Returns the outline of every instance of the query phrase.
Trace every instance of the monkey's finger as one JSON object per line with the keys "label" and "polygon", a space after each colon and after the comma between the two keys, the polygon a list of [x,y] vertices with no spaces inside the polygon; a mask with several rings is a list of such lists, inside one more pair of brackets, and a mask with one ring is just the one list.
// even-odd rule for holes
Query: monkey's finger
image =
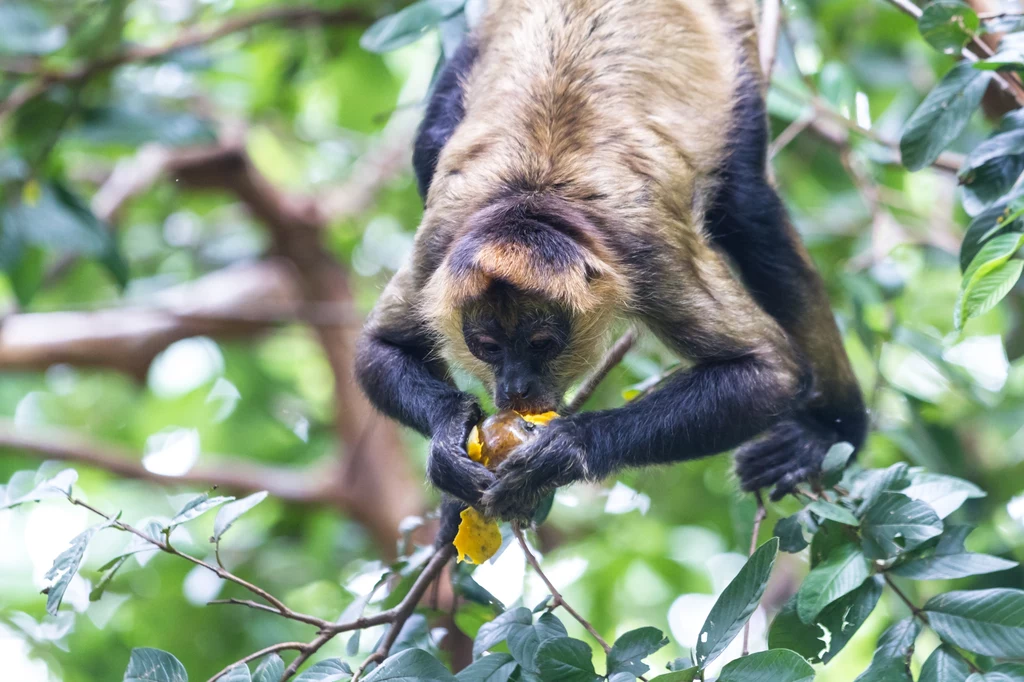
{"label": "monkey's finger", "polygon": [[778,482],[771,495],[771,501],[778,501],[787,495],[795,492],[797,485],[805,481],[813,472],[805,466],[784,475]]}
{"label": "monkey's finger", "polygon": [[743,489],[747,491],[752,491],[774,486],[780,481],[792,470],[794,463],[790,460],[786,460],[772,467],[760,470],[754,470],[748,471],[746,476],[743,472],[738,471]]}

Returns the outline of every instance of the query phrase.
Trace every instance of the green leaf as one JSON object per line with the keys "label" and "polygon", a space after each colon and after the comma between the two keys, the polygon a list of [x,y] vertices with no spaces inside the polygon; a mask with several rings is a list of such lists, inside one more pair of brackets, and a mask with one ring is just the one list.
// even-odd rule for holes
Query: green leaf
{"label": "green leaf", "polygon": [[650,682],[693,682],[697,677],[701,669],[695,666],[684,670],[676,671],[661,675],[651,679]]}
{"label": "green leaf", "polygon": [[112,144],[134,147],[153,142],[168,146],[200,145],[215,142],[217,138],[212,127],[205,121],[191,113],[168,111],[148,102],[130,102],[85,109],[82,113],[82,123],[74,131],[72,136],[96,145],[107,145]]}
{"label": "green leaf", "polygon": [[484,656],[458,673],[456,677],[459,682],[508,682],[518,668],[518,663],[508,654],[497,653]]}
{"label": "green leaf", "polygon": [[853,497],[861,500],[857,510],[857,515],[862,517],[866,511],[883,492],[891,490],[899,490],[907,486],[909,482],[908,477],[909,468],[906,463],[900,462],[883,469],[873,469],[862,472],[855,480],[855,485],[851,493]]}
{"label": "green leaf", "polygon": [[268,495],[268,491],[262,491],[250,495],[246,497],[226,504],[219,510],[214,523],[213,542],[219,542],[224,533],[234,524],[237,519],[263,501]]}
{"label": "green leaf", "polygon": [[[984,243],[965,271],[962,282],[960,295],[955,308],[954,322],[959,331],[969,317],[980,314],[980,310],[990,301],[989,309],[1002,298],[993,298],[1003,288],[1009,291],[1006,284],[1013,272],[1013,269],[999,273],[995,272],[1006,265],[1014,255],[1024,244],[1024,232],[1010,232],[993,237]],[[1011,288],[1015,279],[1008,284]],[[991,276],[986,283],[981,283]]]}
{"label": "green leaf", "polygon": [[1024,682],[1024,664],[1018,663],[1003,663],[992,667],[989,671],[983,674],[979,673],[975,673],[968,678],[966,682]]}
{"label": "green leaf", "polygon": [[1007,132],[995,134],[976,146],[966,158],[958,173],[961,178],[968,177],[970,173],[986,163],[995,159],[1002,157],[1024,154],[1024,129],[1016,129]]}
{"label": "green leaf", "polygon": [[815,676],[814,669],[798,653],[785,649],[775,649],[747,655],[734,660],[725,666],[718,678],[718,682],[811,682]]}
{"label": "green leaf", "polygon": [[165,530],[170,530],[177,526],[197,518],[208,511],[236,498],[227,496],[222,496],[211,498],[205,493],[190,500],[171,520]]}
{"label": "green leaf", "polygon": [[873,559],[890,559],[898,556],[941,534],[943,530],[942,522],[933,509],[925,503],[895,492],[883,492],[865,513],[861,525],[864,552]]}
{"label": "green leaf", "polygon": [[428,30],[462,10],[465,0],[421,0],[394,14],[382,18],[369,27],[360,40],[361,47],[369,52],[382,53],[391,51],[417,40]]}
{"label": "green leaf", "polygon": [[1013,231],[1020,231],[1022,214],[1015,204],[1022,198],[1016,191],[1010,195],[1001,199],[975,216],[970,223],[966,232],[961,246],[960,261],[961,270],[965,272],[986,242],[994,237]]}
{"label": "green leaf", "polygon": [[217,682],[252,682],[249,667],[243,663],[239,663],[229,669]]}
{"label": "green leaf", "polygon": [[188,682],[187,673],[183,665],[171,654],[157,649],[149,648],[136,648],[131,651],[129,663],[122,682]]}
{"label": "green leaf", "polygon": [[337,682],[341,680],[346,680],[352,676],[353,672],[348,663],[339,658],[331,658],[319,662],[313,665],[295,678],[293,682]]}
{"label": "green leaf", "polygon": [[899,576],[917,580],[929,580],[954,579],[1002,571],[1019,566],[1017,562],[990,555],[964,552],[955,554],[937,554],[927,557],[911,560],[892,568],[889,572]]}
{"label": "green leaf", "polygon": [[909,617],[898,622],[886,630],[881,637],[871,662],[867,670],[856,678],[855,682],[911,682],[909,664],[915,641],[921,629],[921,624],[915,617]]}
{"label": "green leaf", "polygon": [[536,661],[536,655],[541,645],[548,640],[568,636],[563,624],[551,613],[544,613],[538,620],[536,624],[526,625],[515,623],[510,626],[507,638],[508,648],[515,660],[526,670],[532,672],[537,672]]}
{"label": "green leaf", "polygon": [[925,7],[918,21],[918,28],[923,38],[936,49],[947,54],[957,54],[979,30],[980,21],[976,13],[967,5],[956,0],[936,0]]}
{"label": "green leaf", "polygon": [[970,673],[969,667],[962,657],[950,647],[943,645],[934,650],[922,667],[918,682],[961,682],[967,678]]}
{"label": "green leaf", "polygon": [[253,676],[253,682],[279,682],[284,673],[285,667],[284,662],[278,654],[274,653],[266,657],[257,668]]}
{"label": "green leaf", "polygon": [[67,41],[67,31],[63,26],[51,25],[42,10],[31,3],[17,2],[0,2],[0,54],[45,55],[61,49]]}
{"label": "green leaf", "polygon": [[802,622],[797,613],[797,594],[791,598],[773,620],[768,635],[769,649],[792,649],[812,662],[828,663],[843,649],[874,609],[882,594],[884,582],[881,576],[873,576],[855,590],[831,603],[809,624]]}
{"label": "green leaf", "polygon": [[125,554],[115,558],[101,569],[103,573],[91,591],[88,599],[92,602],[100,601],[106,589],[115,576],[118,571],[131,556],[130,554]]}
{"label": "green leaf", "polygon": [[664,636],[663,632],[653,627],[643,627],[625,633],[616,640],[607,656],[607,668],[608,674],[619,672],[627,672],[639,677],[649,670],[649,666],[643,663],[643,659],[651,655],[669,643],[668,638]]}
{"label": "green leaf", "polygon": [[968,320],[988,312],[1007,296],[1019,280],[1024,269],[1024,260],[1013,260],[998,266],[973,279],[962,292],[956,307],[954,323],[956,329],[961,330]]}
{"label": "green leaf", "polygon": [[842,442],[832,445],[826,454],[821,466],[821,473],[826,486],[831,486],[838,482],[839,478],[846,467],[855,450],[854,446],[847,442]]}
{"label": "green leaf", "polygon": [[781,551],[792,553],[796,553],[801,551],[809,545],[804,535],[803,527],[799,519],[799,514],[795,514],[791,516],[782,518],[777,521],[773,531],[775,537],[779,538],[779,546]]}
{"label": "green leaf", "polygon": [[984,498],[986,494],[982,489],[966,480],[950,476],[921,471],[912,473],[910,486],[899,491],[908,497],[925,502],[934,510],[939,517],[944,519],[957,509],[968,499]]}
{"label": "green leaf", "polygon": [[412,648],[401,652],[387,659],[377,668],[363,679],[367,682],[456,682],[456,679],[441,662],[424,650]]}
{"label": "green leaf", "polygon": [[860,587],[869,576],[870,570],[867,559],[857,547],[850,543],[836,548],[829,554],[828,558],[810,572],[797,594],[797,609],[800,620],[810,624],[826,606],[834,601]]}
{"label": "green leaf", "polygon": [[529,608],[519,607],[508,611],[498,616],[492,621],[481,626],[474,641],[473,652],[475,658],[490,648],[507,639],[510,631],[517,625],[531,625],[533,621],[533,615]]}
{"label": "green leaf", "polygon": [[567,637],[561,637],[546,641],[537,652],[536,660],[541,680],[558,680],[558,682],[592,682],[602,679],[596,674],[592,660],[592,650],[587,644],[581,641]]}
{"label": "green leaf", "polygon": [[12,231],[23,244],[37,246],[62,253],[93,257],[106,266],[121,286],[127,284],[127,267],[117,250],[117,245],[106,225],[100,222],[81,199],[58,183],[41,184],[38,199],[31,203],[20,199],[4,207],[0,212],[0,219],[5,231]]}
{"label": "green leaf", "polygon": [[835,504],[821,500],[816,500],[806,507],[809,511],[824,519],[829,519],[841,524],[851,526],[859,526],[860,522],[854,514],[848,510]]}
{"label": "green leaf", "polygon": [[[72,487],[79,477],[75,469],[63,469],[52,475],[29,471],[17,473],[23,475],[19,476],[12,476],[11,483],[5,486],[0,486],[0,510],[6,509],[30,502],[36,502],[50,498],[69,495]],[[16,480],[27,482],[32,478],[32,487],[26,491],[17,483]]]}
{"label": "green leaf", "polygon": [[903,165],[910,170],[919,170],[933,163],[938,157],[960,134],[977,108],[991,78],[990,73],[974,69],[970,63],[962,63],[952,68],[935,88],[928,94],[909,119],[903,129],[900,144]]}
{"label": "green leaf", "polygon": [[47,595],[46,611],[52,616],[56,616],[64,595],[74,576],[77,573],[89,543],[97,532],[112,525],[115,521],[112,519],[87,529],[72,539],[70,546],[58,556],[43,578],[54,582],[42,592]]}
{"label": "green leaf", "polygon": [[779,543],[778,538],[771,538],[757,549],[722,593],[709,613],[702,627],[695,649],[697,665],[705,668],[722,653],[747,621],[759,603],[764,591],[777,555]]}
{"label": "green leaf", "polygon": [[1024,590],[999,589],[956,591],[938,595],[927,602],[924,608],[931,626],[943,640],[972,652],[1000,658],[1024,658]]}

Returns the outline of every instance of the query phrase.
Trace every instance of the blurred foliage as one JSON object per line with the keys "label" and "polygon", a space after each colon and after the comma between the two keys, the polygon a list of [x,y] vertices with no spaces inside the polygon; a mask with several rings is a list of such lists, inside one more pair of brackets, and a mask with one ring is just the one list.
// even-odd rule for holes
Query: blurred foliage
{"label": "blurred foliage", "polygon": [[[1020,200],[1015,187],[1024,164],[1019,112],[994,121],[974,109],[993,71],[957,63],[952,55],[981,26],[1009,33],[988,65],[1010,75],[1023,68],[1015,17],[980,22],[964,4],[938,0],[918,24],[882,0],[790,0],[769,102],[775,136],[805,123],[817,104],[835,118],[870,130],[839,146],[805,130],[779,149],[772,160],[777,183],[826,280],[854,367],[871,405],[874,431],[858,460],[868,477],[892,473],[874,492],[890,500],[928,475],[956,476],[974,485],[947,518],[915,525],[945,532],[922,538],[917,555],[893,561],[893,578],[912,602],[948,614],[970,606],[936,596],[954,590],[1004,590],[1024,583],[1021,568],[974,576],[928,567],[954,527],[978,527],[952,554],[1024,559],[1024,298],[1020,294]],[[432,2],[409,7],[388,25],[267,22],[207,43],[51,85],[0,122],[0,305],[8,313],[85,309],[151,301],[156,292],[268,252],[265,230],[224,194],[193,192],[165,179],[133,198],[108,225],[89,206],[116,166],[147,144],[201,145],[239,120],[247,126],[247,150],[261,172],[284,189],[314,193],[344,184],[402,117],[417,115],[438,61],[478,13],[480,3]],[[95,603],[88,600],[106,563],[130,550],[123,533],[96,533],[81,561],[55,616],[38,593],[52,564],[97,519],[57,498],[0,512],[0,642],[4,680],[79,682],[120,679],[136,646],[173,652],[195,681],[268,644],[309,638],[309,627],[263,615],[202,605],[229,589],[208,573],[166,556],[133,555]],[[43,372],[0,373],[0,413],[22,427],[64,426],[151,456],[175,446],[208,462],[227,452],[267,463],[308,463],[335,449],[332,384],[325,357],[308,328],[288,324],[254,341],[181,340],[159,355],[141,384],[121,373],[56,365]],[[712,605],[745,563],[755,503],[739,494],[726,456],[559,491],[546,529],[557,542],[543,563],[551,579],[610,642],[651,625],[671,637],[643,666],[686,668]],[[778,532],[784,551],[814,540],[801,554],[781,553],[751,623],[752,650],[779,642],[818,663],[818,681],[850,682],[867,669],[878,680],[896,680],[884,662],[911,652],[914,675],[957,667],[958,656],[935,633],[969,651],[999,657],[1007,652],[949,635],[940,616],[916,641],[905,603],[869,578],[831,597],[850,600],[849,611],[796,592],[823,584],[820,571],[856,566],[856,555],[893,552],[894,536],[870,530],[869,512],[851,479],[837,509],[802,507],[795,499],[772,506],[759,545]],[[33,86],[39,73],[72,70],[275,5],[257,0],[9,0],[0,5],[0,100]],[[219,549],[227,565],[302,611],[333,620],[374,585],[385,568],[360,524],[331,510],[290,507],[270,498],[239,519]],[[330,225],[324,240],[338,261],[349,266],[356,301],[365,312],[408,249],[421,209],[410,171],[390,179],[371,207]],[[169,521],[198,492],[131,482],[83,467],[75,493],[141,527]],[[507,605],[533,606],[547,593],[512,545],[494,561],[461,578],[465,594],[476,584]],[[589,407],[611,406],[667,369],[674,359],[647,340],[604,383]],[[10,449],[0,459],[6,502],[33,492],[38,462]],[[866,618],[839,653],[817,651],[808,620],[847,620],[855,612]],[[174,546],[208,557],[215,513],[173,530]],[[374,646],[376,631],[356,641],[333,641],[321,654],[358,664]],[[472,637],[495,612],[467,597],[454,621]],[[376,17],[400,10],[407,2],[320,2],[322,10],[352,6]],[[535,639],[549,663],[590,656],[557,636],[557,646]],[[961,177],[929,165],[946,148],[967,156]],[[856,546],[842,526],[843,510],[861,523]],[[422,471],[423,443],[409,438],[410,465]],[[563,634],[591,642],[580,626],[566,619]],[[883,143],[901,140],[906,171]],[[714,661],[719,668],[740,653],[736,642]],[[440,31],[422,31],[422,23],[440,21]]]}

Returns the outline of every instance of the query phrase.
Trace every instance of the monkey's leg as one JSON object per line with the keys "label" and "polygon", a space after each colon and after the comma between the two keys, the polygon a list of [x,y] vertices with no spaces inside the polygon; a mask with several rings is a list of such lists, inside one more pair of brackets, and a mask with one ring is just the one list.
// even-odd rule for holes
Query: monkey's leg
{"label": "monkey's leg", "polygon": [[836,442],[846,441],[859,448],[865,437],[867,422],[863,399],[834,320],[823,282],[792,225],[778,196],[766,179],[767,120],[762,99],[754,83],[750,82],[737,102],[731,150],[721,172],[721,185],[705,223],[714,244],[726,251],[736,265],[746,286],[759,305],[783,327],[813,371],[813,387],[804,410],[779,424],[762,439],[737,452],[737,469],[745,488],[751,490],[780,481],[776,494],[788,492],[804,473],[795,469],[781,479],[777,476],[795,459],[812,460]]}

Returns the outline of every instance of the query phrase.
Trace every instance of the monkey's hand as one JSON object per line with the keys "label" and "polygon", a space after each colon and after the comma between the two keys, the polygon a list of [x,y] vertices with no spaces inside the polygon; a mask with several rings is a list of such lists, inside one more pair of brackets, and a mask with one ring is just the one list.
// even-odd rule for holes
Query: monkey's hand
{"label": "monkey's hand", "polygon": [[736,453],[736,470],[744,490],[752,491],[775,486],[770,498],[775,501],[794,491],[798,484],[812,478],[818,474],[825,456],[832,445],[842,440],[839,436],[816,422],[813,417],[801,415],[780,422],[758,439],[743,446]]}
{"label": "monkey's hand", "polygon": [[543,498],[553,489],[585,478],[587,474],[586,451],[578,427],[572,418],[554,419],[549,425],[541,429],[535,438],[515,448],[496,470],[497,480],[484,494],[481,500],[482,509],[487,516],[508,520],[529,521]]}
{"label": "monkey's hand", "polygon": [[440,427],[435,429],[431,442],[427,468],[428,477],[437,488],[471,505],[477,505],[482,493],[495,482],[495,475],[484,466],[470,459],[465,447],[469,432],[481,419],[482,413],[476,401],[467,396],[458,405]]}

